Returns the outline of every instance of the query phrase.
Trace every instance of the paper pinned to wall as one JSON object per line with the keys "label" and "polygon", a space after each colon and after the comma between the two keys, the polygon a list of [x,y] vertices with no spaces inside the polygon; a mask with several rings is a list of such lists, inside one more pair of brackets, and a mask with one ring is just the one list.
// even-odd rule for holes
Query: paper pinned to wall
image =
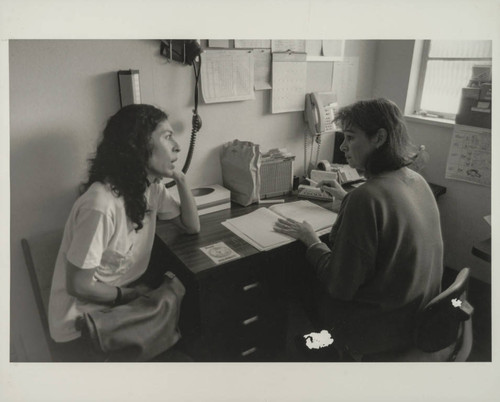
{"label": "paper pinned to wall", "polygon": [[203,98],[206,103],[228,102],[254,99],[254,61],[252,53],[246,50],[205,50],[200,56],[202,60],[201,77],[201,85]]}
{"label": "paper pinned to wall", "polygon": [[334,61],[333,82],[333,86],[334,90],[337,94],[338,104],[340,107],[348,105],[356,101],[357,81],[359,65],[359,59],[356,57],[344,58],[342,61]]}
{"label": "paper pinned to wall", "polygon": [[210,39],[209,41],[208,39],[208,46],[211,47],[225,48],[229,48],[230,44],[230,41],[228,40],[214,40]]}
{"label": "paper pinned to wall", "polygon": [[460,125],[455,125],[447,162],[445,178],[458,180],[487,186],[491,186],[491,130],[482,128]]}
{"label": "paper pinned to wall", "polygon": [[269,49],[271,46],[271,41],[269,40],[235,40],[234,43],[234,47],[237,48],[262,48]]}
{"label": "paper pinned to wall", "polygon": [[322,56],[322,41],[320,40],[306,40],[306,44],[305,49],[306,52],[308,57],[315,56]]}
{"label": "paper pinned to wall", "polygon": [[307,70],[306,53],[300,53],[284,52],[282,53],[273,53],[272,74],[272,113],[278,113],[298,111],[303,111],[305,106],[305,101],[307,74]]}
{"label": "paper pinned to wall", "polygon": [[306,52],[306,40],[272,40],[271,43],[272,52],[284,52],[288,51],[297,52]]}
{"label": "paper pinned to wall", "polygon": [[263,90],[271,88],[271,54],[270,49],[254,49],[252,52],[254,59],[254,86],[255,90]]}
{"label": "paper pinned to wall", "polygon": [[322,43],[322,55],[324,56],[337,57],[343,57],[344,55],[345,40],[323,40]]}

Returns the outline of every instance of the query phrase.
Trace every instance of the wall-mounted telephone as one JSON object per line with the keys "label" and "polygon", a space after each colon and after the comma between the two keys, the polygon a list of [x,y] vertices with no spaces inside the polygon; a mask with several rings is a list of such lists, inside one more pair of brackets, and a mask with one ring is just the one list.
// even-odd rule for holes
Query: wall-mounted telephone
{"label": "wall-mounted telephone", "polygon": [[334,112],[337,106],[337,99],[335,93],[331,92],[314,92],[306,95],[305,114],[305,119],[308,124],[309,130],[311,135],[321,134],[325,132],[332,132],[335,130],[334,121]]}
{"label": "wall-mounted telephone", "polygon": [[199,43],[195,40],[161,40],[160,50],[160,54],[164,56],[169,60],[176,61],[185,64],[192,65],[197,59],[201,52],[201,48]]}
{"label": "wall-mounted telephone", "polygon": [[[335,93],[331,92],[314,92],[306,95],[305,100],[305,105],[304,118],[308,125],[308,129],[309,135],[305,135],[304,142],[304,174],[307,178],[308,171],[317,164],[319,156],[321,144],[321,134],[335,130],[334,121],[334,112],[337,106],[337,98]],[[316,155],[316,159],[314,162],[312,155],[315,141],[317,145]],[[309,141],[311,144],[309,162],[307,161],[308,155]],[[310,140],[311,137],[315,140]]]}

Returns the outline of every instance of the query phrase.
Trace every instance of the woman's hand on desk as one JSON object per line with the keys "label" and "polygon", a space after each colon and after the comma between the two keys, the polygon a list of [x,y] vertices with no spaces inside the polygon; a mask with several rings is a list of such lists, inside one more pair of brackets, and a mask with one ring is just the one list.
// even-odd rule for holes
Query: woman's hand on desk
{"label": "woman's hand on desk", "polygon": [[339,183],[335,180],[325,180],[318,183],[317,187],[331,195],[337,200],[342,200],[345,196],[347,193]]}
{"label": "woman's hand on desk", "polygon": [[309,223],[305,221],[301,223],[289,218],[287,219],[279,218],[276,222],[274,226],[274,230],[279,233],[287,235],[299,240],[304,243],[308,247],[315,243],[320,242],[319,236],[315,232],[313,228]]}

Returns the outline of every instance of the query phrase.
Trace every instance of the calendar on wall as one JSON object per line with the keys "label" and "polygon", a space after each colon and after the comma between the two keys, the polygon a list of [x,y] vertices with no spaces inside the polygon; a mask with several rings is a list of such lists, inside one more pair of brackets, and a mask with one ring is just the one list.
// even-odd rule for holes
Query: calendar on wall
{"label": "calendar on wall", "polygon": [[306,53],[282,52],[284,53],[273,53],[272,58],[272,113],[278,113],[298,111],[303,111],[305,106],[305,100],[307,76],[307,70]]}
{"label": "calendar on wall", "polygon": [[447,162],[445,178],[450,179],[454,179],[482,185],[487,186],[491,186],[491,130],[482,128],[460,125],[455,125]]}

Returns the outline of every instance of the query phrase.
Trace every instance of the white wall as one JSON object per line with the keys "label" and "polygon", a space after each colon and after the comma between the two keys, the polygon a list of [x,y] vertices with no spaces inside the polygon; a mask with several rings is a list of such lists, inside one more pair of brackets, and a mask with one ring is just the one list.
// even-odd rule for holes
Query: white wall
{"label": "white wall", "polygon": [[[491,264],[487,263],[471,254],[473,242],[488,238],[491,233],[491,229],[482,217],[491,214],[491,188],[455,180],[445,179],[446,163],[451,142],[453,126],[449,127],[409,120],[407,125],[410,134],[415,144],[424,144],[430,155],[430,160],[423,172],[428,181],[445,186],[447,190],[446,194],[440,197],[438,204],[440,210],[445,250],[444,261],[445,265],[454,269],[458,270],[466,266],[470,267],[473,276],[491,284]],[[409,82],[411,59],[413,54],[414,40],[393,40],[391,41],[379,41],[376,52],[375,77],[373,83],[373,97],[383,96],[393,100],[404,110]]]}
{"label": "white wall", "polygon": [[[142,102],[157,105],[169,113],[173,127],[180,135],[181,152],[180,162],[183,163],[188,148],[193,102],[194,81],[192,68],[168,62],[159,55],[159,41],[44,40],[22,41],[9,41],[10,63],[10,104],[11,234],[11,340],[18,359],[45,360],[47,356],[20,245],[20,238],[43,234],[51,229],[62,228],[77,194],[78,184],[86,178],[87,160],[94,150],[107,119],[119,109],[118,87],[116,73],[120,69],[140,69]],[[206,105],[201,102],[199,109],[203,122],[188,177],[192,186],[222,182],[219,161],[219,149],[223,143],[234,139],[247,140],[260,144],[263,149],[285,146],[296,155],[295,174],[303,173],[303,134],[305,126],[301,112],[270,115],[270,91],[257,91],[255,100],[251,101]],[[372,41],[354,41],[346,46],[346,55],[359,58],[359,81],[357,96],[363,99],[370,96],[376,43]],[[331,159],[333,139],[331,135],[323,139],[321,159]]]}

